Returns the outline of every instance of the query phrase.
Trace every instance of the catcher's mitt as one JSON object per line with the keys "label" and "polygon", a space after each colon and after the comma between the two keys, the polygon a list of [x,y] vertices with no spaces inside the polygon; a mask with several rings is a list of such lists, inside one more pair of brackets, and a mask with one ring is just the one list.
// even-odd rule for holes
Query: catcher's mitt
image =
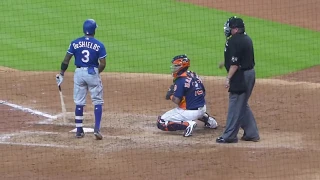
{"label": "catcher's mitt", "polygon": [[174,85],[172,84],[169,88],[166,94],[166,98],[165,96],[166,100],[170,100],[170,96],[174,94]]}

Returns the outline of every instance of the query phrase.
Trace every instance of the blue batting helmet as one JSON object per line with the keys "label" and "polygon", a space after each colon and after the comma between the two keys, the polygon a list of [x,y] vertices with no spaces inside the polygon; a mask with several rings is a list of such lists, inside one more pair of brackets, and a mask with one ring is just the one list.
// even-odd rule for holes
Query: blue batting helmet
{"label": "blue batting helmet", "polygon": [[98,27],[94,19],[88,19],[84,22],[83,26],[83,30],[84,34],[89,35],[94,35],[95,33],[95,29]]}

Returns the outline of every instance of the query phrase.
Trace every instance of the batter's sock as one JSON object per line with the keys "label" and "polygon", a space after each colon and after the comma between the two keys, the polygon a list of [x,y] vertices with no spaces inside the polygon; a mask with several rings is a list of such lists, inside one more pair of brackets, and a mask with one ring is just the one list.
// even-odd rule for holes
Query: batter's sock
{"label": "batter's sock", "polygon": [[75,113],[75,122],[77,130],[77,132],[81,132],[83,130],[82,126],[83,128],[83,106],[77,105],[76,104]]}
{"label": "batter's sock", "polygon": [[94,130],[96,131],[100,131],[100,124],[102,116],[102,105],[95,105],[94,111],[95,117],[95,126]]}

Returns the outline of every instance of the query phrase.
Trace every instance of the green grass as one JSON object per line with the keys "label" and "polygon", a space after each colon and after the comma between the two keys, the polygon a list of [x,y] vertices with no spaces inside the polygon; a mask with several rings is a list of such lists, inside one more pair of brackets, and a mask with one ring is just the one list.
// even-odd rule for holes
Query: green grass
{"label": "green grass", "polygon": [[[106,45],[108,54],[106,71],[117,72],[169,73],[170,59],[176,55],[185,53],[191,58],[191,69],[203,75],[225,75],[225,70],[217,70],[217,64],[223,60],[223,54],[225,39],[223,33],[223,25],[227,18],[234,14],[216,10],[168,0],[134,0],[130,1],[114,0],[93,0],[89,2],[84,0],[59,0],[44,2],[40,0],[14,0],[0,2],[1,39],[0,44],[1,48],[0,65],[23,70],[33,70],[58,71],[70,41],[82,35],[82,22],[88,18],[94,18],[99,26],[96,37]],[[245,21],[248,33],[254,41],[257,73],[258,77],[268,77],[283,74],[312,66],[318,64],[320,33],[300,28],[250,17],[242,16]],[[73,71],[74,67],[70,66],[69,71]]]}

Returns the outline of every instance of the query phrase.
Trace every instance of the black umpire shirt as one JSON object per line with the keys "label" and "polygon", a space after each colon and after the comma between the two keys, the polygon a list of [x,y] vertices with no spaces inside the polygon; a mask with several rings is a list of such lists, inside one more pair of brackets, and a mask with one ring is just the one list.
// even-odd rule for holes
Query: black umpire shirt
{"label": "black umpire shirt", "polygon": [[224,57],[225,55],[225,67],[228,73],[231,65],[236,65],[239,67],[238,69],[235,73],[230,80],[230,83],[229,92],[241,94],[241,93],[245,92],[246,88],[245,82],[244,79],[244,71],[248,70],[253,69],[255,65],[254,56],[253,44],[251,39],[246,33],[242,33],[240,34],[236,34],[232,35],[226,42],[225,47]]}

